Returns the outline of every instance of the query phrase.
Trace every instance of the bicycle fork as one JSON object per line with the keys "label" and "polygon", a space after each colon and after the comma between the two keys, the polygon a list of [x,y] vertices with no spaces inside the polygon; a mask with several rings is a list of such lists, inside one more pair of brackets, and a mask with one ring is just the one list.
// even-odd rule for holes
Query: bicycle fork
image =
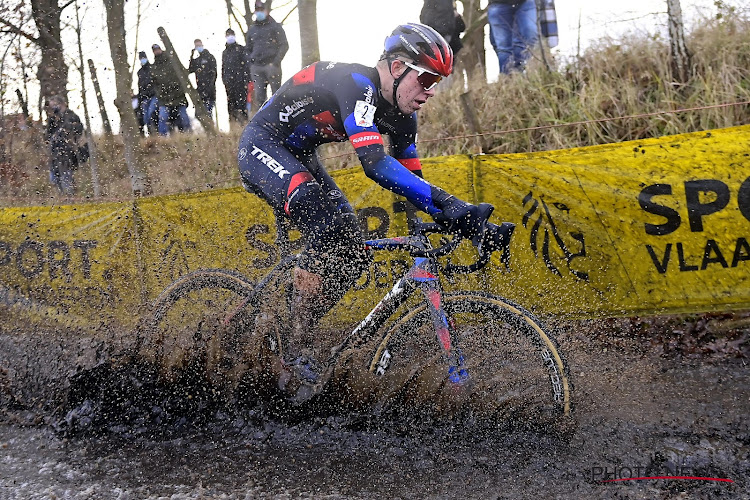
{"label": "bicycle fork", "polygon": [[435,261],[425,258],[416,258],[414,266],[407,277],[418,283],[427,302],[430,312],[431,321],[438,341],[443,349],[448,366],[448,380],[454,384],[461,384],[467,381],[470,377],[463,355],[459,347],[452,342],[451,335],[455,326],[449,319],[442,306],[442,291],[439,285]]}

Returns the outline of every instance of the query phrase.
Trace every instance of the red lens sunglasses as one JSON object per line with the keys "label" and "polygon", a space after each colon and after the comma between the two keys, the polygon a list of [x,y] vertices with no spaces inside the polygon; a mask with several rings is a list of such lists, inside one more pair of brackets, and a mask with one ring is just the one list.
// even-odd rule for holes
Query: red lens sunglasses
{"label": "red lens sunglasses", "polygon": [[406,66],[416,71],[417,73],[417,80],[419,84],[423,87],[425,91],[428,91],[435,87],[442,79],[442,75],[433,72],[426,69],[412,64],[406,61],[402,61]]}

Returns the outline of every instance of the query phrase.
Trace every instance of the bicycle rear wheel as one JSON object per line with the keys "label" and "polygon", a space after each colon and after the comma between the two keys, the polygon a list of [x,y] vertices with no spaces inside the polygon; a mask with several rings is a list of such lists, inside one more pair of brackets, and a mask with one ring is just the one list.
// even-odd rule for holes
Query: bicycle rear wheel
{"label": "bicycle rear wheel", "polygon": [[380,379],[372,392],[381,407],[399,408],[419,408],[438,415],[455,417],[462,414],[474,421],[546,426],[559,423],[558,432],[570,426],[571,398],[572,386],[568,366],[553,336],[532,313],[502,297],[474,292],[459,292],[443,295],[443,305],[451,325],[453,345],[462,351],[470,378],[460,385],[449,381],[447,360],[435,337],[428,307],[423,303],[409,310],[396,320],[388,323],[378,332],[376,346],[369,360],[369,371]]}
{"label": "bicycle rear wheel", "polygon": [[171,380],[188,370],[204,375],[217,387],[223,389],[234,389],[243,376],[257,372],[265,365],[263,343],[255,333],[255,317],[258,311],[246,301],[256,286],[240,274],[225,269],[207,269],[192,272],[171,283],[154,302],[151,314],[143,330],[143,341],[139,349],[141,356],[154,362],[164,377]]}

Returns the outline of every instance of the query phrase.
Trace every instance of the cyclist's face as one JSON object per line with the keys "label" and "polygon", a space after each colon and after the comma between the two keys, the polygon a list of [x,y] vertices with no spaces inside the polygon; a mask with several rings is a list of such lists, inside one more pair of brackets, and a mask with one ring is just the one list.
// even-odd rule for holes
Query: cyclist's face
{"label": "cyclist's face", "polygon": [[[434,86],[428,90],[425,89],[423,84],[418,80],[418,71],[410,69],[399,85],[397,92],[398,105],[401,111],[406,114],[410,114],[421,109],[425,102],[431,97],[435,95],[435,88]],[[397,77],[409,68],[400,61],[396,61],[393,65],[399,64]]]}

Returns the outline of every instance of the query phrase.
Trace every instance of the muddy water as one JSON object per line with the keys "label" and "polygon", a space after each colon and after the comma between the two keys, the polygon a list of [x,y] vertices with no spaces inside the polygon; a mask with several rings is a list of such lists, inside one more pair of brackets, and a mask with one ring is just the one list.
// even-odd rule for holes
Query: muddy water
{"label": "muddy water", "polygon": [[[21,425],[12,421],[32,422],[34,417],[20,414],[0,426],[0,499],[62,498],[85,499],[296,498],[530,498],[749,498],[750,456],[750,371],[744,358],[667,356],[636,341],[611,342],[570,331],[560,337],[575,375],[578,428],[570,438],[514,427],[492,429],[450,420],[426,423],[418,418],[380,421],[371,415],[340,415],[281,422],[250,412],[215,412],[198,426],[182,421],[170,421],[168,433],[133,432],[133,426],[113,427],[98,435],[87,434],[65,437],[48,425]],[[702,480],[601,481],[641,476],[682,476],[732,479],[734,483]]]}

